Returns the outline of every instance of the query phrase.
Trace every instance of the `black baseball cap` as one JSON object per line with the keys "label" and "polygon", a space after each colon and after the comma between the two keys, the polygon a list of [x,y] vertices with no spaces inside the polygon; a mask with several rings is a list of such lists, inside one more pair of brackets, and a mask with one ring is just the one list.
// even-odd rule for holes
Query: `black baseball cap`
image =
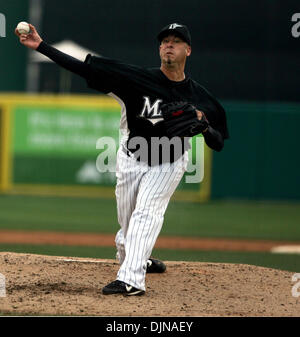
{"label": "black baseball cap", "polygon": [[180,37],[181,38],[189,45],[191,46],[191,37],[190,33],[188,29],[185,25],[174,23],[173,23],[164,27],[160,32],[157,37],[158,41],[161,42],[163,38],[170,34],[173,34]]}

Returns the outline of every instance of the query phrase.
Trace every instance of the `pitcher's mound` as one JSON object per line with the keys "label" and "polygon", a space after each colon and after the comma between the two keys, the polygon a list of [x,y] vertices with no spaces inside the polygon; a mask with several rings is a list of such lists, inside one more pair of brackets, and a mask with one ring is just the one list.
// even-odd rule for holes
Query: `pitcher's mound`
{"label": "pitcher's mound", "polygon": [[33,315],[76,315],[119,316],[300,316],[300,297],[294,297],[292,277],[294,273],[249,265],[232,264],[166,261],[167,271],[162,274],[148,274],[146,280],[147,288],[146,295],[139,297],[125,297],[121,295],[102,295],[101,290],[103,286],[114,280],[119,266],[115,260],[107,260],[67,257],[59,257],[25,254],[19,254],[6,252],[0,254],[0,314]]}

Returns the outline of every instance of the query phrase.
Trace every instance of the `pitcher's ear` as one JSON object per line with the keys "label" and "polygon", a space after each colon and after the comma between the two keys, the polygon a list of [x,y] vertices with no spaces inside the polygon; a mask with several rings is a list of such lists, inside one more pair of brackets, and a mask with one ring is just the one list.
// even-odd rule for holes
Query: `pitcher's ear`
{"label": "pitcher's ear", "polygon": [[191,46],[187,46],[186,53],[187,56],[190,56],[192,51]]}

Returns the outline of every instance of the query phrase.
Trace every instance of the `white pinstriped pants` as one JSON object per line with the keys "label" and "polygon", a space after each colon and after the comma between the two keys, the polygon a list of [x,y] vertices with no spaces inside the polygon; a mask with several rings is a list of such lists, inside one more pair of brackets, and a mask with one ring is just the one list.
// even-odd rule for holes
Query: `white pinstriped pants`
{"label": "white pinstriped pants", "polygon": [[139,289],[145,290],[146,262],[151,255],[151,253],[162,227],[165,212],[170,199],[181,179],[187,167],[188,156],[187,152],[175,162],[171,164],[168,163],[157,166],[151,167],[144,163],[136,161],[133,156],[129,157],[120,146],[117,156],[117,162],[116,173],[117,177],[116,194],[118,216],[118,220],[121,228],[118,232],[115,239],[117,250],[117,256],[121,265],[116,278]]}

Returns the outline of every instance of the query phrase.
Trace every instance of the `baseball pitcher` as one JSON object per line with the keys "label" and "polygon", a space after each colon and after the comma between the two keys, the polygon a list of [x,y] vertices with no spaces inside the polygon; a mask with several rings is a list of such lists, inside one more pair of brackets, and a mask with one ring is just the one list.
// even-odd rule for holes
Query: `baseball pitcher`
{"label": "baseball pitcher", "polygon": [[[47,56],[59,65],[84,78],[90,88],[109,95],[117,100],[121,106],[120,128],[122,137],[117,155],[116,177],[117,176],[116,194],[118,217],[120,228],[115,239],[120,266],[115,280],[102,288],[102,293],[106,295],[112,294],[141,295],[146,292],[145,280],[147,272],[163,272],[167,269],[164,263],[151,257],[152,251],[163,224],[165,212],[171,197],[187,169],[189,139],[195,135],[202,133],[207,145],[215,151],[221,151],[224,145],[224,140],[229,138],[225,112],[222,106],[209,92],[190,77],[185,74],[186,59],[191,55],[191,36],[187,27],[177,23],[172,23],[163,28],[157,36],[159,43],[160,67],[150,69],[128,64],[105,57],[87,56],[84,63],[57,50],[41,39],[34,26],[30,25],[31,32],[27,35],[16,32],[22,44]],[[161,140],[163,145],[170,144],[169,151],[153,150],[153,139]]]}

